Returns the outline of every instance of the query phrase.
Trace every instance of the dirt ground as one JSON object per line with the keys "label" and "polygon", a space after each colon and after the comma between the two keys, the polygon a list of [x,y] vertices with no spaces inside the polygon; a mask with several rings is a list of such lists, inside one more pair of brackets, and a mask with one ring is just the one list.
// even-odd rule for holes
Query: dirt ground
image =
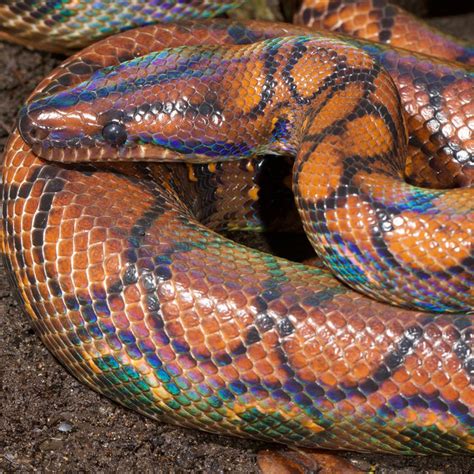
{"label": "dirt ground", "polygon": [[[256,453],[264,444],[201,433],[154,422],[118,406],[81,385],[56,362],[35,335],[12,294],[3,268],[0,263],[0,402],[2,410],[0,421],[0,472],[202,472],[217,473],[224,472],[247,473],[257,472]],[[0,147],[3,148],[19,107],[39,80],[61,60],[60,56],[30,51],[21,47],[0,43]],[[474,472],[474,460],[466,457],[403,457],[345,453],[344,455],[362,469],[378,473],[463,473]],[[460,16],[433,20],[433,22],[448,31],[474,39],[474,13]]]}

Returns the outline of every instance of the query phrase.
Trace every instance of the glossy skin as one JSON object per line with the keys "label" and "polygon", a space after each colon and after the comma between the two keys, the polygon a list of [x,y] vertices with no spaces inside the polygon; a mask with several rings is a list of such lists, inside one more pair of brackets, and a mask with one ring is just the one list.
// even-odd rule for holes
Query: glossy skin
{"label": "glossy skin", "polygon": [[[291,263],[238,246],[197,224],[189,210],[194,207],[193,193],[186,193],[187,174],[165,166],[139,170],[132,165],[115,169],[97,165],[77,168],[40,161],[16,132],[11,139],[4,169],[4,248],[16,284],[33,322],[48,347],[81,380],[116,400],[150,416],[208,430],[305,446],[404,453],[472,452],[472,388],[470,384],[472,315],[431,314],[401,309],[373,301],[346,288],[323,271]],[[181,44],[181,40],[211,44],[235,42],[235,26],[216,23],[202,27],[191,24],[176,28],[176,36],[167,34],[168,29],[151,27],[103,44],[112,53],[107,57],[96,53],[95,47],[70,61],[40,85],[50,95],[85,79],[70,74],[79,63],[90,66],[91,59],[112,63],[125,54]],[[386,74],[374,66],[372,58],[333,40],[307,36],[277,43],[282,65],[302,60],[291,55],[297,44],[334,50],[334,65],[344,55],[351,65],[365,65],[364,83],[379,80],[369,98],[372,104],[383,101],[404,136],[395,87]],[[304,147],[325,144],[314,139],[316,130],[306,129],[302,115],[294,186],[304,215],[317,205],[311,188],[321,181],[311,172],[321,154],[308,153]],[[366,141],[349,139],[350,120],[345,116],[344,142],[339,144],[342,161],[333,163],[329,179],[344,180],[344,157]],[[450,224],[472,212],[472,198],[462,202],[465,190],[442,193],[449,202]],[[405,145],[402,140],[391,140],[392,164],[382,160],[379,165],[394,181],[400,173],[399,152]],[[255,56],[272,48],[276,42],[253,45],[243,56],[255,73]],[[342,110],[316,116],[302,107],[314,120],[307,126],[316,128]],[[259,24],[236,28],[253,41]],[[388,143],[383,139],[366,150],[378,152]],[[294,73],[299,91],[308,85],[304,78]],[[219,60],[233,48],[214,49]],[[325,129],[325,138],[338,141],[339,135]],[[182,52],[169,52],[169,61],[180,60]],[[368,141],[378,133],[366,123]],[[23,121],[23,133],[28,136],[31,123]],[[360,104],[360,94],[345,97]],[[260,133],[254,124],[247,133]],[[354,176],[368,169],[364,163]],[[464,218],[463,229],[473,220]],[[450,192],[458,194],[449,201]]]}
{"label": "glossy skin", "polygon": [[[354,288],[380,300],[408,307],[432,311],[468,312],[472,310],[473,299],[471,251],[472,241],[472,189],[428,190],[406,184],[403,177],[407,152],[407,139],[399,97],[372,57],[386,64],[394,61],[391,55],[371,50],[372,56],[336,39],[317,36],[286,37],[286,41],[277,38],[255,43],[254,50],[247,47],[220,48],[216,46],[166,49],[123,62],[118,67],[99,70],[79,85],[34,101],[20,112],[19,130],[36,154],[46,159],[61,162],[85,162],[118,160],[207,162],[217,160],[228,161],[265,153],[297,155],[293,173],[295,194],[304,226],[315,249],[340,278]],[[470,76],[461,69],[445,76],[429,63],[424,77],[427,89],[436,87],[448,76],[447,87],[456,87],[447,102],[460,102],[467,86],[473,86]],[[397,57],[398,76],[411,74],[423,86],[416,74],[425,64],[419,60],[416,66]],[[338,56],[333,60],[326,56],[326,51]],[[358,65],[358,55],[367,60]],[[319,115],[324,124],[317,128]]]}
{"label": "glossy skin", "polygon": [[208,18],[221,14],[240,5],[243,1],[221,0],[189,0],[183,1],[149,0],[114,0],[86,1],[76,0],[46,1],[40,0],[26,1],[6,0],[0,6],[0,38],[38,49],[55,52],[71,52],[84,47],[100,39],[127,29],[158,22],[177,21],[181,19]]}
{"label": "glossy skin", "polygon": [[295,23],[319,29],[342,33],[355,37],[365,39],[415,51],[436,57],[468,64],[474,64],[474,50],[472,46],[446,34],[441,33],[396,5],[391,4],[388,0],[359,0],[355,2],[348,0],[303,0],[300,10],[295,17]]}

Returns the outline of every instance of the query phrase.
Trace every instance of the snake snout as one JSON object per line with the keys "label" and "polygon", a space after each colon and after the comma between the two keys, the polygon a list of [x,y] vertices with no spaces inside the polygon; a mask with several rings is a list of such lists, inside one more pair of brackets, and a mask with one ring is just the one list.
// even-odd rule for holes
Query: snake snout
{"label": "snake snout", "polygon": [[[47,160],[66,161],[68,156],[79,161],[79,155],[87,155],[87,148],[94,145],[93,139],[85,132],[82,116],[54,107],[44,101],[38,101],[30,104],[21,109],[18,119],[18,129],[22,138],[32,149],[37,156]],[[69,156],[65,154],[65,150],[69,150]]]}
{"label": "snake snout", "polygon": [[20,112],[18,120],[18,128],[21,135],[25,142],[31,146],[33,146],[44,141],[49,137],[50,131],[47,127],[41,125],[34,119],[34,115],[31,114],[28,106],[24,106]]}

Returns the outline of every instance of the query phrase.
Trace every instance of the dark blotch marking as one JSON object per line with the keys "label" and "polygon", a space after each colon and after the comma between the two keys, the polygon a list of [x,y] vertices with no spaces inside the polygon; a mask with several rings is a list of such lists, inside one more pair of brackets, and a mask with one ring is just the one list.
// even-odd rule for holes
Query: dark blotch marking
{"label": "dark blotch marking", "polygon": [[278,298],[281,297],[281,292],[279,289],[275,288],[271,288],[266,290],[261,293],[261,297],[266,301],[264,302],[269,302]]}
{"label": "dark blotch marking", "polygon": [[266,314],[259,314],[256,318],[256,325],[260,330],[261,332],[265,332],[271,329],[272,329],[275,324],[274,320],[269,316]]}
{"label": "dark blotch marking", "polygon": [[122,292],[124,286],[123,285],[122,281],[118,280],[110,285],[108,288],[108,294],[118,294]]}
{"label": "dark blotch marking", "polygon": [[390,30],[381,30],[378,35],[379,41],[383,43],[388,43],[390,40],[392,36],[392,34]]}
{"label": "dark blotch marking", "polygon": [[246,353],[247,349],[243,343],[242,342],[238,342],[235,347],[231,349],[231,354],[235,356],[237,356],[242,355]]}
{"label": "dark blotch marking", "polygon": [[156,312],[160,310],[160,304],[159,300],[157,296],[152,294],[150,294],[146,296],[146,305],[148,310],[152,312]]}
{"label": "dark blotch marking", "polygon": [[218,366],[226,366],[231,364],[232,363],[232,359],[230,355],[224,352],[224,353],[217,354],[214,358]]}
{"label": "dark blotch marking", "polygon": [[253,327],[250,327],[246,335],[245,339],[245,343],[246,345],[250,345],[259,342],[261,339],[260,335],[256,327],[252,326]]}
{"label": "dark blotch marking", "polygon": [[283,337],[287,336],[293,333],[295,329],[293,324],[290,320],[289,318],[284,318],[279,321],[278,320],[277,327],[278,333]]}
{"label": "dark blotch marking", "polygon": [[123,284],[125,286],[131,285],[137,283],[138,279],[138,274],[136,266],[132,264],[128,264],[126,268],[122,278]]}

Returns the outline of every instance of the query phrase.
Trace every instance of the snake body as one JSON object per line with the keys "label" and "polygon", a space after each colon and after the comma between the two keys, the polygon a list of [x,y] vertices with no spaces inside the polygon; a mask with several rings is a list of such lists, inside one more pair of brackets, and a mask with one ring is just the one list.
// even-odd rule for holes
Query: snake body
{"label": "snake body", "polygon": [[[472,76],[463,66],[359,41],[315,33],[301,26],[213,21],[146,27],[103,40],[69,59],[40,84],[22,112],[8,145],[3,170],[3,248],[9,272],[35,328],[49,349],[83,382],[111,398],[150,417],[210,431],[310,447],[403,453],[473,453],[472,339],[474,194],[470,185],[469,137],[463,132],[472,108]],[[374,298],[366,297],[336,280],[327,270],[296,264],[235,244],[202,225],[199,220],[219,226],[213,211],[202,211],[202,194],[185,166],[151,163],[155,161],[230,162],[218,168],[213,164],[194,164],[194,177],[239,167],[232,161],[261,153],[294,154],[293,188],[303,224],[313,246],[342,281]],[[434,185],[446,184],[453,189],[426,189],[405,182],[404,175],[409,157],[408,175],[417,180],[411,148],[421,141],[427,142],[417,157],[452,156],[453,176],[441,176]],[[147,165],[113,162],[119,157],[123,161],[149,161]],[[430,120],[432,130],[415,126]],[[448,113],[457,116],[444,128]]]}

